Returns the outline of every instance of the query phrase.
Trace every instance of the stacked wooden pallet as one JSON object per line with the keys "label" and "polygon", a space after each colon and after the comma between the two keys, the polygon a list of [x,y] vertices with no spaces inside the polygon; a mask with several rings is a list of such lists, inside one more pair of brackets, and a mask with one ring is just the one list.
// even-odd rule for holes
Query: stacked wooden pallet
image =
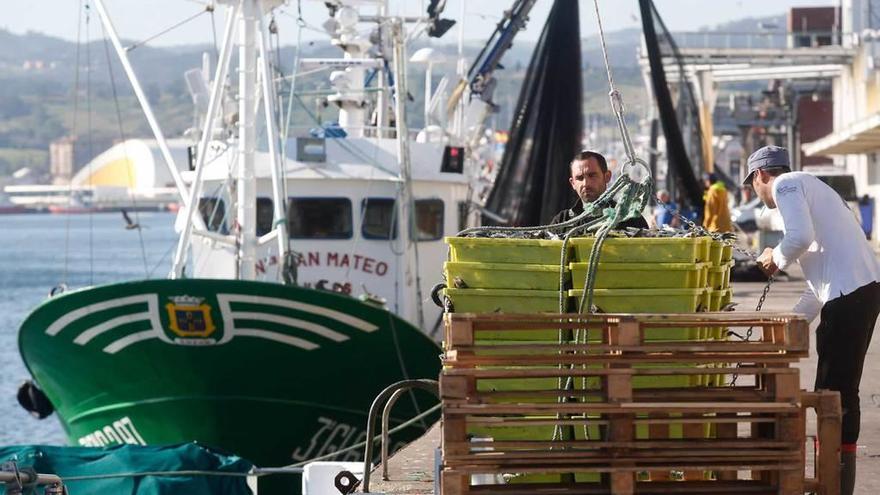
{"label": "stacked wooden pallet", "polygon": [[[443,469],[441,477],[442,495],[564,493],[594,494],[731,493],[801,494],[808,490],[823,494],[837,494],[840,423],[840,400],[835,392],[806,393],[799,390],[799,372],[792,364],[808,355],[808,325],[796,316],[753,313],[708,313],[671,315],[446,315],[445,361],[440,383],[443,402]],[[528,343],[483,339],[484,335],[537,331],[548,327],[570,332],[589,331],[598,334],[598,342],[587,344]],[[714,372],[738,376],[735,386],[716,384],[699,387],[653,388],[636,386],[639,379],[684,376],[706,373],[702,366],[726,363]],[[665,331],[684,327],[753,329],[753,341],[674,341],[662,338]],[[815,460],[818,476],[806,478],[806,409],[816,410],[821,449]],[[680,367],[674,363],[697,363]]]}

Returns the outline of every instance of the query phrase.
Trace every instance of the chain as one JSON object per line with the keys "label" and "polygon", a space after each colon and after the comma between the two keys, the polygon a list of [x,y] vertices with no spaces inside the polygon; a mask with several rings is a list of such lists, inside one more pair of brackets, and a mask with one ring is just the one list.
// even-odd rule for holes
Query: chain
{"label": "chain", "polygon": [[[771,285],[774,281],[774,277],[772,275],[768,280],[763,290],[756,307],[755,311],[757,312],[761,311],[763,305],[769,292]],[[749,341],[753,333],[753,326],[749,327],[744,337],[732,331],[727,332],[728,336],[735,336],[743,341]]]}
{"label": "chain", "polygon": [[655,194],[654,198],[657,202],[659,204],[670,213],[675,216],[680,220],[687,226],[689,230],[698,231],[705,231],[702,227],[697,225],[692,221],[683,215],[678,209],[674,208],[669,204],[663,201],[659,196]]}
{"label": "chain", "polygon": [[729,237],[724,234],[709,232],[703,227],[697,224],[686,217],[679,210],[674,208],[670,205],[662,200],[655,194],[654,199],[665,209],[686,225],[688,229],[698,234],[708,236],[715,240],[723,243],[738,252],[747,256],[756,261],[758,257],[757,253],[739,246]]}
{"label": "chain", "polygon": [[[715,233],[707,231],[704,227],[698,225],[683,215],[681,212],[659,198],[656,194],[654,198],[661,206],[680,220],[692,231],[698,234],[708,236],[717,241],[721,242],[735,250],[757,262],[758,255],[754,252],[736,245],[731,238],[727,237],[723,234]],[[775,281],[772,275],[768,280],[759,299],[755,312],[760,311],[765,301],[770,289],[771,284]],[[751,335],[752,329],[750,328],[745,339],[746,341]]]}
{"label": "chain", "polygon": [[654,198],[661,206],[687,226],[688,229],[698,234],[710,237],[717,241],[721,242],[735,250],[755,260],[757,259],[758,255],[750,250],[743,248],[735,244],[732,239],[720,233],[709,232],[703,227],[697,224],[686,217],[681,212],[662,200],[655,193]]}
{"label": "chain", "polygon": [[[769,292],[771,285],[774,281],[774,277],[770,276],[763,290],[756,307],[755,311],[757,312],[761,311],[763,305]],[[728,330],[727,335],[730,336],[735,336],[739,338],[744,342],[750,342],[753,332],[754,326],[750,326],[747,330],[745,336],[741,336],[735,332]],[[738,373],[733,373],[729,387],[735,387],[738,377]],[[740,368],[742,367],[742,363],[738,362],[735,367]]]}

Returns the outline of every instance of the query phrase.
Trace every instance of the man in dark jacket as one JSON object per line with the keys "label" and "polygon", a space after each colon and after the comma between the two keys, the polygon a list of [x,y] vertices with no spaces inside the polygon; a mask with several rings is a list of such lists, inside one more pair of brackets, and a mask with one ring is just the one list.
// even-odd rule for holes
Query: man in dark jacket
{"label": "man in dark jacket", "polygon": [[[571,208],[563,210],[556,214],[550,222],[554,224],[571,220],[584,212],[584,204],[593,202],[604,193],[613,174],[608,170],[607,162],[604,156],[597,152],[588,150],[579,152],[574,158],[570,165],[571,176],[569,181],[578,198]],[[641,216],[635,218],[631,218],[621,222],[615,228],[622,229],[632,227],[647,229],[648,225],[646,220]],[[584,219],[585,223],[591,219]]]}

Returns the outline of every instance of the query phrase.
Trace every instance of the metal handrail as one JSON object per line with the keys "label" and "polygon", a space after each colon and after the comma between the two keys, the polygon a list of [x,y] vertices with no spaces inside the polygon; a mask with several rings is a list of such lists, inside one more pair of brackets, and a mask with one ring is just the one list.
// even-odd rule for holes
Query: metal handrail
{"label": "metal handrail", "polygon": [[20,479],[24,484],[32,484],[36,483],[41,485],[59,483],[62,481],[57,475],[34,473],[26,471],[20,471],[17,473],[9,471],[0,471],[0,482],[6,483]]}
{"label": "metal handrail", "polygon": [[0,465],[0,483],[4,488],[5,493],[12,495],[23,493],[25,489],[29,489],[34,486],[46,485],[45,494],[66,494],[67,492],[61,478],[57,475],[36,473],[32,468],[23,469],[19,469],[16,462],[10,461]]}
{"label": "metal handrail", "polygon": [[381,425],[381,439],[380,450],[383,480],[388,481],[388,465],[387,461],[388,457],[388,446],[390,413],[393,407],[401,395],[405,393],[408,389],[398,389],[390,397],[383,410]]}
{"label": "metal handrail", "polygon": [[[373,441],[369,440],[374,437],[375,431],[375,421],[378,414],[379,407],[383,405],[386,401],[390,402],[394,395],[399,391],[404,391],[414,389],[420,389],[433,393],[439,400],[439,384],[437,380],[421,379],[413,379],[398,382],[387,387],[376,397],[371,406],[369,411],[367,423],[367,442],[365,448],[364,471],[362,482],[363,493],[369,493],[369,485],[371,474],[370,464],[373,452]],[[381,440],[383,445],[387,442],[387,438],[383,436]]]}
{"label": "metal handrail", "polygon": [[[800,46],[813,47],[822,45],[829,46],[840,46],[846,40],[854,38],[856,34],[825,30],[821,31],[804,30],[806,31],[765,31],[759,32],[737,31],[677,31],[669,33],[676,41],[680,48],[780,48]],[[806,44],[802,43],[808,40]],[[801,41],[800,45],[797,41]]]}

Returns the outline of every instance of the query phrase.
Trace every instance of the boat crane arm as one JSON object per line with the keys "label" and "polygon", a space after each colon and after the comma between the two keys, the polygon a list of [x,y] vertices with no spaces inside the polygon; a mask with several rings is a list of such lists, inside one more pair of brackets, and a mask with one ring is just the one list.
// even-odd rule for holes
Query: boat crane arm
{"label": "boat crane arm", "polygon": [[[472,156],[472,152],[479,140],[492,113],[496,111],[497,106],[493,101],[493,94],[496,83],[493,75],[495,70],[500,67],[500,62],[504,54],[511,48],[514,38],[526,25],[529,15],[537,0],[514,0],[510,9],[505,11],[503,16],[489,40],[477,56],[468,71],[466,77],[464,75],[451,93],[445,106],[449,122],[456,122],[454,133],[461,144],[464,144],[467,156]],[[469,102],[475,93],[484,104],[470,131],[464,130],[464,105],[461,101],[469,87],[470,91]],[[464,4],[462,4],[462,14],[464,14]]]}
{"label": "boat crane arm", "polygon": [[467,74],[467,82],[470,87],[472,95],[479,95],[482,100],[491,106],[495,106],[492,98],[496,82],[493,73],[500,65],[500,61],[504,54],[511,48],[513,40],[520,31],[525,28],[528,19],[528,15],[535,4],[538,0],[515,0],[510,10],[505,11],[503,19],[499,22],[494,33],[474,61]]}
{"label": "boat crane arm", "polygon": [[480,100],[484,102],[486,106],[481,113],[476,126],[477,131],[467,142],[473,141],[482,132],[485,123],[496,108],[493,98],[496,81],[493,75],[495,70],[500,67],[500,61],[504,54],[511,48],[514,38],[525,26],[528,20],[528,15],[538,0],[514,0],[512,7],[504,13],[504,17],[497,25],[495,30],[487,43],[476,57],[467,74],[453,90],[447,102],[446,110],[450,120],[458,107],[465,92],[469,87],[471,96],[475,94],[480,96]]}

